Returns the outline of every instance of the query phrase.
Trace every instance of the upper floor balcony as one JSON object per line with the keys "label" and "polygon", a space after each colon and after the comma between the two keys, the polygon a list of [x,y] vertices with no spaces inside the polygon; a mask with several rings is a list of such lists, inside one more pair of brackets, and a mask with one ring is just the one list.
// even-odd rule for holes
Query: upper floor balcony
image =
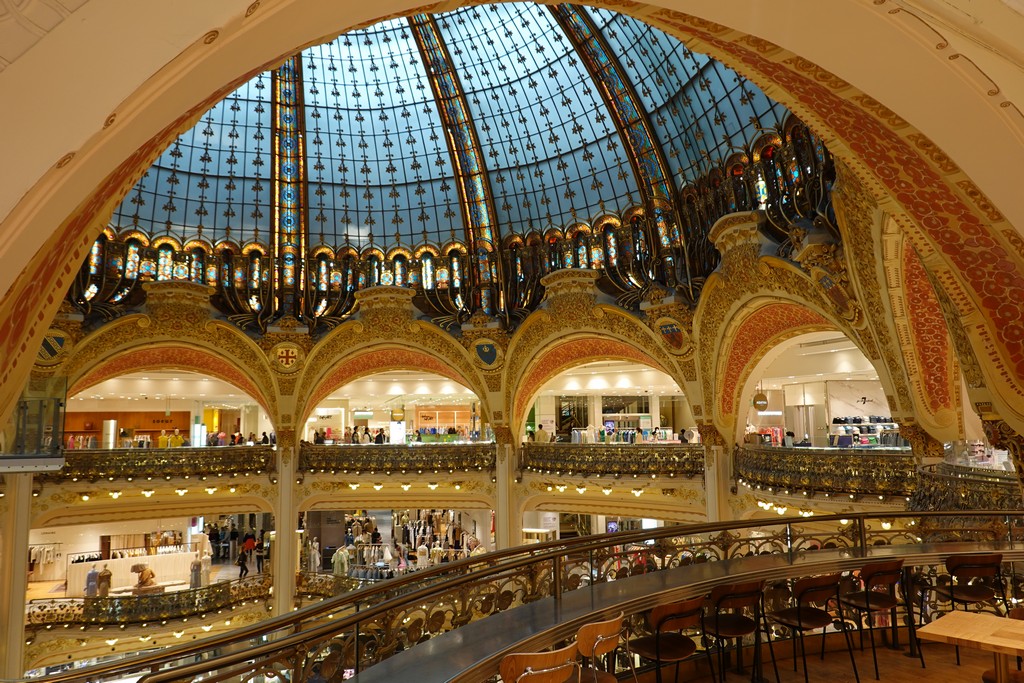
{"label": "upper floor balcony", "polygon": [[410,444],[322,445],[302,443],[299,452],[299,470],[307,473],[380,474],[410,474],[467,472],[493,470],[495,465],[496,445],[490,442],[473,443]]}
{"label": "upper floor balcony", "polygon": [[275,471],[275,453],[272,446],[217,447],[100,449],[80,449],[65,451],[65,467],[58,471],[36,474],[40,481],[61,483],[74,482],[122,481],[188,478],[201,479],[244,476]]}
{"label": "upper floor balcony", "polygon": [[618,443],[574,444],[566,443],[553,443],[543,444],[531,442],[523,445],[519,464],[522,469],[550,475],[611,477],[682,477],[690,479],[704,474],[704,447],[698,444]]}

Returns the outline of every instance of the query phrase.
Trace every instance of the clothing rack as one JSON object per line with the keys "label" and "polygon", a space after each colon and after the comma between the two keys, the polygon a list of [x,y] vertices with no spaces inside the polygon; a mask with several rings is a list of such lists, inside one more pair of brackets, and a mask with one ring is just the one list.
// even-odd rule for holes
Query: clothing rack
{"label": "clothing rack", "polygon": [[61,542],[50,543],[32,544],[28,545],[28,567],[32,573],[31,580],[39,581],[62,580],[63,554]]}

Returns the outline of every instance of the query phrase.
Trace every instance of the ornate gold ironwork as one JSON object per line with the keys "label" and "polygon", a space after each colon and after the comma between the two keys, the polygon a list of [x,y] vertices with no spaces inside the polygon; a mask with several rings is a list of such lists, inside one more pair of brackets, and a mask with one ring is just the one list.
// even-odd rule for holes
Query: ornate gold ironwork
{"label": "ornate gold ironwork", "polygon": [[301,444],[299,455],[299,470],[308,472],[353,473],[414,473],[494,470],[497,447],[492,443],[453,443],[448,444],[384,445],[323,445]]}
{"label": "ornate gold ironwork", "polygon": [[50,625],[102,626],[144,623],[202,615],[249,601],[268,599],[271,594],[272,578],[268,573],[226,582],[221,582],[197,589],[135,596],[123,596],[41,599],[29,601],[26,618],[28,628]]}
{"label": "ornate gold ironwork", "polygon": [[549,444],[527,443],[522,447],[521,468],[546,474],[590,476],[650,475],[693,478],[704,474],[704,447],[699,445],[661,444]]}
{"label": "ornate gold ironwork", "polygon": [[37,474],[38,479],[59,482],[154,478],[229,476],[267,472],[275,469],[275,453],[270,446],[239,447],[93,450],[89,449],[67,451],[65,468],[57,472]]}
{"label": "ornate gold ironwork", "polygon": [[914,491],[917,480],[917,472],[913,456],[907,451],[864,449],[833,450],[801,448],[772,448],[742,447],[735,450],[734,469],[736,477],[754,488],[863,495],[908,496]]}
{"label": "ornate gold ironwork", "polygon": [[917,487],[908,505],[909,509],[925,511],[938,510],[973,510],[982,509],[1019,511],[1024,508],[1016,475],[1012,473],[1001,473],[991,469],[971,468],[944,463],[920,469]]}

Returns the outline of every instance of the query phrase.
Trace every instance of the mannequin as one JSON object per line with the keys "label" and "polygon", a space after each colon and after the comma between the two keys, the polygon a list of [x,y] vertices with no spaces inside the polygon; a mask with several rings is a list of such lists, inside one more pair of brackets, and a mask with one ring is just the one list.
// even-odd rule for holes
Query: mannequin
{"label": "mannequin", "polygon": [[104,564],[104,568],[99,573],[97,579],[97,589],[99,597],[106,597],[108,596],[112,581],[112,573],[109,569],[107,564]]}
{"label": "mannequin", "polygon": [[348,548],[341,547],[337,549],[332,559],[332,573],[336,576],[345,576],[348,574],[349,560]]}
{"label": "mannequin", "polygon": [[317,572],[321,570],[322,558],[320,551],[320,545],[317,537],[314,537],[311,546],[309,556],[309,572]]}
{"label": "mannequin", "polygon": [[96,597],[98,593],[98,581],[99,573],[94,563],[86,576],[85,595],[87,597]]}
{"label": "mannequin", "polygon": [[208,549],[204,555],[203,555],[201,560],[202,572],[202,586],[209,586],[211,581],[212,559]]}
{"label": "mannequin", "polygon": [[138,582],[136,585],[137,588],[142,588],[156,585],[155,578],[155,572],[146,564],[142,564],[133,566],[133,571],[136,571],[136,566],[139,576]]}
{"label": "mannequin", "polygon": [[203,568],[199,553],[197,551],[190,565],[190,589],[196,589],[203,586],[202,577]]}

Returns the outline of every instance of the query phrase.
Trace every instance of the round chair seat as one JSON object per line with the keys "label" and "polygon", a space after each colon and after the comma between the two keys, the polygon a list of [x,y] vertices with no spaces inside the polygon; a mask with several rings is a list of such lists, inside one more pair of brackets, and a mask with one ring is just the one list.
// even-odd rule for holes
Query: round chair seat
{"label": "round chair seat", "polygon": [[861,611],[868,611],[869,607],[871,611],[886,611],[890,610],[898,605],[899,601],[888,594],[877,591],[859,591],[845,594],[840,597],[840,602],[844,605],[850,606]]}
{"label": "round chair seat", "polygon": [[660,645],[657,644],[655,636],[644,636],[628,642],[631,652],[650,660],[657,660],[660,652],[660,660],[664,662],[673,661],[678,661],[688,658],[696,651],[696,644],[692,639],[681,634],[674,633],[662,633],[660,639]]}
{"label": "round chair seat", "polygon": [[756,624],[753,619],[743,615],[731,614],[721,614],[717,617],[704,617],[702,624],[705,634],[726,638],[736,638],[751,634],[756,630]]}
{"label": "round chair seat", "polygon": [[942,586],[936,587],[935,592],[942,597],[962,603],[976,603],[987,602],[991,600],[995,597],[996,593],[994,589],[984,584],[959,584],[954,587],[946,586]]}
{"label": "round chair seat", "polygon": [[[997,679],[995,669],[990,669],[983,672],[982,677],[983,683],[996,683]],[[1024,683],[1024,672],[1020,671],[1011,671],[1009,680],[1013,683]]]}
{"label": "round chair seat", "polygon": [[776,611],[768,615],[771,620],[794,629],[802,629],[807,630],[823,628],[833,622],[833,617],[827,612],[818,608],[806,605]]}
{"label": "round chair seat", "polygon": [[[581,669],[579,681],[582,683],[619,683],[618,677],[609,672],[598,670],[589,667],[585,667]],[[565,683],[576,683],[577,679],[573,674]]]}

